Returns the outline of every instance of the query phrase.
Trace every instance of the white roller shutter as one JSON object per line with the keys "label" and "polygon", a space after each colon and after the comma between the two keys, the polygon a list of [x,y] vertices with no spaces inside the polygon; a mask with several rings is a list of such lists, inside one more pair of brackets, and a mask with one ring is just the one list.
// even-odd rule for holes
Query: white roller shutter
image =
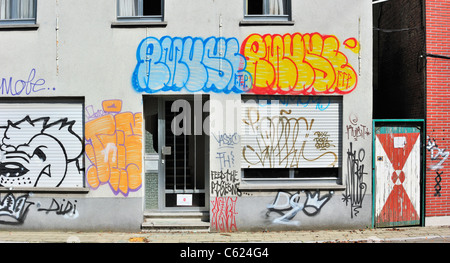
{"label": "white roller shutter", "polygon": [[341,144],[341,111],[342,99],[338,97],[300,97],[294,96],[287,98],[283,96],[281,100],[274,96],[268,98],[246,99],[242,101],[242,124],[241,135],[242,155],[241,168],[308,168],[341,167],[340,154]]}
{"label": "white roller shutter", "polygon": [[82,170],[83,166],[83,106],[82,102],[54,103],[22,103],[0,103],[0,186],[13,188],[28,187],[50,188],[55,187],[83,187],[84,175]]}

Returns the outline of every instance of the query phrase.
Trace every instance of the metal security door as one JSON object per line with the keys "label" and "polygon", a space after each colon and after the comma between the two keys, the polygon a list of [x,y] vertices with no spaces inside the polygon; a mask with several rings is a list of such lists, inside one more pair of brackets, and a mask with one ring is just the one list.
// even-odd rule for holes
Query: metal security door
{"label": "metal security door", "polygon": [[[206,113],[202,113],[199,119],[195,117],[194,100],[172,100],[162,99],[160,105],[160,111],[164,116],[162,119],[163,123],[161,132],[162,138],[162,169],[161,173],[162,177],[163,187],[162,191],[163,209],[168,210],[191,210],[202,211],[209,208],[207,208],[209,196],[206,190],[207,182],[208,161],[209,157],[207,151],[209,140],[207,135],[202,132],[198,135],[194,130],[198,120],[202,123],[206,117]],[[181,108],[174,112],[173,103],[180,103]],[[180,134],[173,126],[187,128]],[[200,100],[200,107],[204,106]]]}
{"label": "metal security door", "polygon": [[379,127],[375,127],[375,227],[411,226],[420,224],[421,208],[421,137],[420,128],[410,125],[396,125],[390,124]]}

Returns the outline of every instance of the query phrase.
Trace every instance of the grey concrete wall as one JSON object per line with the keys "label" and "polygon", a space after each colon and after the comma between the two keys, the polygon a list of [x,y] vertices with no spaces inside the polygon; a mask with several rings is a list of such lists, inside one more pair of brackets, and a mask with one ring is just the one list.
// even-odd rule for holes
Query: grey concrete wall
{"label": "grey concrete wall", "polygon": [[[323,206],[319,209],[315,207],[304,207],[297,211],[294,209],[289,209],[282,211],[272,210],[268,207],[273,204],[278,193],[272,193],[272,197],[267,193],[255,193],[248,196],[241,197],[236,207],[236,225],[240,231],[272,231],[293,230],[336,229],[362,229],[371,227],[371,195],[365,195],[361,208],[357,213],[343,202],[341,192],[337,191],[320,191],[318,198],[327,200]],[[307,202],[308,194],[313,196],[319,192],[315,191],[303,191],[286,191],[285,193],[293,194],[300,193],[300,198],[297,204],[301,207]]]}
{"label": "grey concrete wall", "polygon": [[6,216],[7,211],[3,211],[0,221],[0,229],[7,230],[38,230],[87,231],[139,231],[142,220],[142,215],[141,198],[88,198],[84,195],[64,194],[37,194],[26,192],[28,193],[9,193],[9,195],[2,194],[2,198],[7,197],[7,200],[15,200],[16,208],[21,208],[20,202],[23,202],[24,208],[18,217]]}

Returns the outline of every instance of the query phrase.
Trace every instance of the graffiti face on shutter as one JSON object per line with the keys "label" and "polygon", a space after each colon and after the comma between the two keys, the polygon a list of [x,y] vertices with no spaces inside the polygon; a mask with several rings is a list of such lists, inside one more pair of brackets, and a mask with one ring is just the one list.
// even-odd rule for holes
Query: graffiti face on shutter
{"label": "graffiti face on shutter", "polygon": [[71,130],[74,123],[65,119],[61,119],[54,122],[49,122],[49,118],[40,118],[32,120],[28,116],[23,119],[14,123],[9,121],[5,131],[1,138],[0,151],[1,156],[0,165],[0,185],[6,187],[35,187],[39,186],[52,187],[59,187],[69,170],[73,165],[78,166],[78,158],[82,153],[82,142],[79,136]]}

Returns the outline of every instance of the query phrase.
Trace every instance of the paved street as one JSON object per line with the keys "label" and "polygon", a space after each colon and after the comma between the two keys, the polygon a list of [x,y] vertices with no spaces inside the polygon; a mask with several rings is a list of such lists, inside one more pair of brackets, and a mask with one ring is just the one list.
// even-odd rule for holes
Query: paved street
{"label": "paved street", "polygon": [[[165,262],[275,262],[283,262],[304,256],[316,256],[322,261],[332,260],[343,257],[360,257],[367,254],[372,259],[379,259],[384,260],[388,254],[390,260],[405,260],[405,256],[415,260],[416,253],[404,253],[415,251],[405,244],[418,243],[422,244],[431,243],[433,249],[441,252],[435,256],[442,258],[447,257],[441,245],[450,243],[450,226],[443,227],[418,227],[374,229],[298,231],[268,232],[246,232],[224,233],[190,232],[144,232],[134,233],[112,232],[38,232],[16,231],[0,231],[0,241],[4,253],[15,253],[21,251],[28,253],[13,254],[23,259],[35,260],[36,256],[58,255],[64,255],[74,260],[78,257],[83,260],[97,257],[105,262],[114,261],[131,256],[144,255],[153,261],[155,256],[163,258]],[[7,243],[12,244],[12,250],[8,249]],[[26,246],[22,250],[18,250],[21,246]],[[72,245],[63,243],[79,243]],[[375,250],[370,246],[377,246]]]}
{"label": "paved street", "polygon": [[119,243],[450,243],[450,226],[442,226],[438,227],[414,227],[367,229],[345,230],[279,231],[281,232],[245,232],[223,233],[193,232],[141,232],[135,233],[113,232],[46,232],[24,231],[0,231],[0,242],[5,243]]}

